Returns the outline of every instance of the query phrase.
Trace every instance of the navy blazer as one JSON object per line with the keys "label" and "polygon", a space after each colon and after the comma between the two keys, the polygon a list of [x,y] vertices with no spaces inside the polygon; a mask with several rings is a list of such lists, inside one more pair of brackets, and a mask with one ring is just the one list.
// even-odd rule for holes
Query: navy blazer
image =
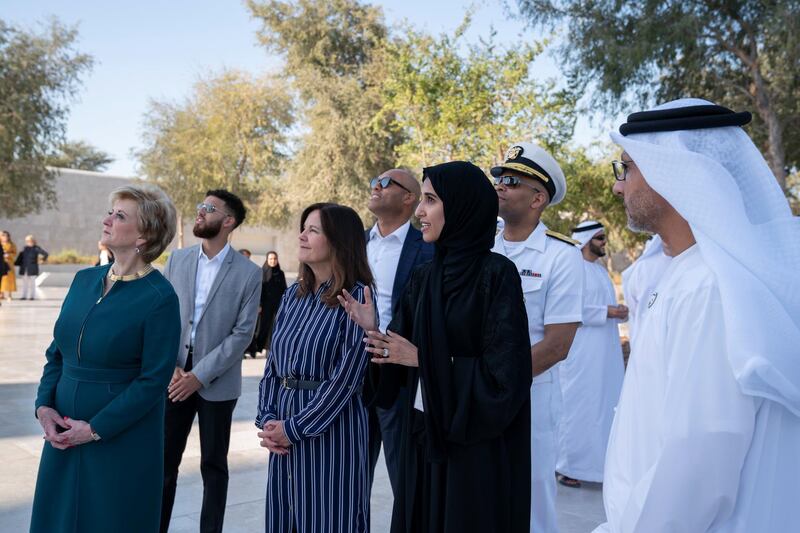
{"label": "navy blazer", "polygon": [[[421,232],[413,226],[410,226],[402,248],[396,272],[392,293],[392,309],[394,309],[398,300],[402,293],[410,278],[411,273],[416,266],[426,263],[432,260],[434,255],[434,244],[424,242]],[[365,231],[366,242],[369,243],[371,228]]]}

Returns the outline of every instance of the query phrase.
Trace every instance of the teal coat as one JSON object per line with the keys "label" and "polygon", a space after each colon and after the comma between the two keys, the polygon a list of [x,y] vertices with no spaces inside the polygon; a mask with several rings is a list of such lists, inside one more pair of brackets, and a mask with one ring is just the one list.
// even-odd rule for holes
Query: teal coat
{"label": "teal coat", "polygon": [[181,329],[178,298],[170,284],[157,270],[138,280],[115,283],[106,296],[102,298],[103,280],[111,265],[78,271],[54,327],[54,339],[46,353],[46,361],[35,405],[53,407],[62,416],[87,421],[102,440],[59,451],[45,441],[42,453],[33,505],[31,532],[41,533],[82,532],[145,533],[158,531],[163,482],[164,410],[166,389],[175,367]]}

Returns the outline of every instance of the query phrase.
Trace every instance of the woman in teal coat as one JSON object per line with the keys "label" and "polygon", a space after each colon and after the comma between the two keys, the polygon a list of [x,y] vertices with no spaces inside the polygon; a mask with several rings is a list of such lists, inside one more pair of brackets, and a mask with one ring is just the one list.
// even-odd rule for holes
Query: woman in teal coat
{"label": "woman in teal coat", "polygon": [[162,490],[165,392],[175,368],[180,332],[179,303],[171,284],[150,265],[174,238],[176,222],[175,210],[169,198],[157,188],[125,187],[111,194],[113,208],[104,219],[102,241],[114,252],[116,263],[80,271],[73,281],[56,322],[36,400],[36,413],[45,434],[33,506],[31,533],[83,532],[144,533],[158,531]]}

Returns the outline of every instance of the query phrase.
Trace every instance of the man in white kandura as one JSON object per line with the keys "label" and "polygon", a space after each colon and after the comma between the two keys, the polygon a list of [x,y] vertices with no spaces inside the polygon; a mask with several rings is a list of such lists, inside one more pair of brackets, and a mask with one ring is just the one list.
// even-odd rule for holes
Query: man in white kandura
{"label": "man in white kandura", "polygon": [[595,221],[585,221],[573,229],[572,239],[579,241],[583,257],[584,288],[582,324],[578,329],[568,356],[560,365],[559,372],[562,397],[562,407],[558,433],[558,459],[556,467],[559,482],[565,486],[580,487],[580,481],[602,482],[606,448],[613,418],[622,385],[624,370],[618,323],[627,319],[628,311],[626,306],[617,304],[617,298],[606,268],[598,260],[606,255],[606,233],[603,225]]}
{"label": "man in white kandura", "polygon": [[665,254],[661,240],[658,235],[653,235],[646,243],[642,254],[627,268],[621,273],[622,281],[623,297],[629,309],[628,324],[629,339],[633,342],[639,322],[640,313],[648,307],[646,305],[658,282],[669,264],[671,257]]}
{"label": "man in white kandura", "polygon": [[557,366],[567,355],[582,317],[583,267],[576,241],[549,229],[539,220],[545,208],[560,202],[566,196],[566,180],[563,172],[553,157],[537,145],[530,143],[519,143],[509,148],[504,163],[491,169],[499,202],[499,213],[505,223],[492,251],[505,256],[515,263],[520,275],[528,322],[532,357],[533,381],[531,389],[531,533],[557,533],[555,468],[557,455],[556,444],[556,425],[560,415],[561,399]]}
{"label": "man in white kandura", "polygon": [[800,219],[793,217],[785,197],[761,154],[742,128],[752,117],[702,100],[686,99],[664,104],[651,111],[632,114],[612,139],[623,148],[621,161],[614,162],[615,192],[623,197],[630,228],[660,234],[665,252],[673,257],[642,312],[612,430],[605,468],[604,499],[608,522],[595,531],[616,533],[709,532],[739,533],[800,531],[796,484],[800,476],[800,238]]}

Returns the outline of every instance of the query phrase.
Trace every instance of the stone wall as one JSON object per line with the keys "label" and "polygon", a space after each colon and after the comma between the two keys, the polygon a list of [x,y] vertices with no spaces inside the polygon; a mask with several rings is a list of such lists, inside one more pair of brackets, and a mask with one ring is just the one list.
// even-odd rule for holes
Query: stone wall
{"label": "stone wall", "polygon": [[[140,181],[134,178],[118,176],[95,172],[66,169],[58,169],[55,185],[57,203],[54,208],[43,210],[39,213],[13,219],[4,218],[0,212],[0,230],[8,230],[19,249],[24,245],[24,235],[33,234],[40,245],[51,253],[73,248],[83,255],[97,254],[97,244],[102,231],[102,219],[108,208],[108,198],[113,189]],[[231,243],[236,249],[247,248],[253,252],[255,260],[262,259],[268,250],[277,250],[285,269],[295,270],[297,253],[297,228],[279,229],[244,225],[233,233]],[[184,229],[184,245],[189,246],[199,242],[192,234],[193,219]],[[170,247],[177,246],[177,237]]]}

